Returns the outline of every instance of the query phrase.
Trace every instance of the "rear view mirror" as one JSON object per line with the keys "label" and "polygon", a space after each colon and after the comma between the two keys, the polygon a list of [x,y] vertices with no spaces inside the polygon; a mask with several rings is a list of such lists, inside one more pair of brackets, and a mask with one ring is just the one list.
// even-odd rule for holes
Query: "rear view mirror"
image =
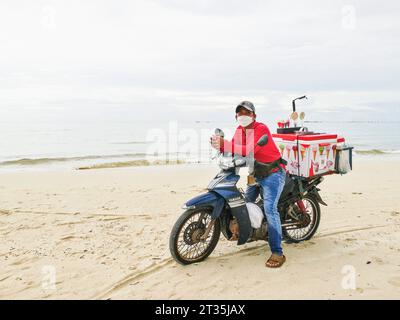
{"label": "rear view mirror", "polygon": [[268,142],[268,135],[264,135],[261,137],[260,138],[257,143],[258,146],[263,146],[267,144]]}

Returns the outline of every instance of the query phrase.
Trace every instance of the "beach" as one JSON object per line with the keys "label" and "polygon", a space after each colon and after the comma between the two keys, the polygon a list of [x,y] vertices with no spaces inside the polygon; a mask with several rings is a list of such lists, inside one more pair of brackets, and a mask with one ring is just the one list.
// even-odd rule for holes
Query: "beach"
{"label": "beach", "polygon": [[[319,230],[311,240],[295,244],[284,243],[283,247],[287,260],[282,268],[275,270],[266,268],[264,264],[270,253],[266,242],[259,241],[240,246],[228,241],[222,236],[214,252],[204,262],[182,267],[171,258],[168,247],[169,233],[175,221],[183,211],[181,207],[185,201],[203,192],[218,168],[211,164],[188,164],[82,170],[60,169],[56,170],[0,172],[0,299],[400,299],[400,199],[399,195],[400,158],[375,156],[361,157],[354,160],[354,169],[349,175],[328,175],[320,186],[320,194],[328,206],[321,206],[322,214]],[[348,285],[349,276],[354,276],[354,285]]]}

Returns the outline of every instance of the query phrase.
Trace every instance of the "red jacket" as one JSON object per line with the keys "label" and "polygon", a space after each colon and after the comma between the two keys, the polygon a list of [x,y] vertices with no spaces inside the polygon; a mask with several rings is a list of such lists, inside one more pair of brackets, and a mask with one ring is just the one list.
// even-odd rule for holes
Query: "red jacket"
{"label": "red jacket", "polygon": [[[266,125],[255,121],[250,128],[245,130],[241,125],[236,130],[233,139],[230,141],[224,140],[224,144],[221,148],[221,152],[228,152],[243,156],[248,156],[253,150],[255,160],[264,163],[269,163],[278,160],[281,156],[281,155],[273,139],[269,129]],[[255,143],[265,134],[268,135],[268,143],[263,146],[259,146]],[[277,171],[279,169],[274,169],[273,172]],[[285,169],[283,164],[280,165]]]}

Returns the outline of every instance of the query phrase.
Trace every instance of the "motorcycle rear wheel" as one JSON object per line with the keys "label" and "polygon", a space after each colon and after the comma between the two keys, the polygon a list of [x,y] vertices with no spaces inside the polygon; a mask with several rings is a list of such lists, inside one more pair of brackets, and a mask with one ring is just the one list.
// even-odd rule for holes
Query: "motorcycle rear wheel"
{"label": "motorcycle rear wheel", "polygon": [[200,238],[204,233],[211,220],[212,208],[200,208],[185,211],[178,219],[172,228],[169,241],[169,246],[172,257],[179,263],[185,265],[203,261],[213,252],[219,240],[221,231],[219,219],[216,219],[206,239],[202,241]]}
{"label": "motorcycle rear wheel", "polygon": [[312,195],[308,195],[303,198],[303,202],[305,205],[307,214],[309,217],[310,221],[308,225],[304,227],[299,227],[290,229],[285,227],[282,228],[284,238],[290,242],[298,243],[299,242],[308,240],[312,238],[316,232],[318,228],[320,222],[321,212],[319,204],[316,198]]}

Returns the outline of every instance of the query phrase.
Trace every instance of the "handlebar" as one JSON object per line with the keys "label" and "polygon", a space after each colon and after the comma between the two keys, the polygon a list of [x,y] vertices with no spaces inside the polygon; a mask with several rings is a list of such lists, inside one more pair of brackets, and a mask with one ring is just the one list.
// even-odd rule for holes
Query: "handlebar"
{"label": "handlebar", "polygon": [[245,158],[236,158],[238,159],[233,159],[234,166],[237,167],[245,167],[247,164],[247,159]]}
{"label": "handlebar", "polygon": [[232,156],[224,156],[223,153],[219,153],[216,157],[220,160],[218,163],[219,167],[226,170],[228,169],[245,167],[248,166],[248,162],[250,161],[250,158],[238,156],[230,157]]}

